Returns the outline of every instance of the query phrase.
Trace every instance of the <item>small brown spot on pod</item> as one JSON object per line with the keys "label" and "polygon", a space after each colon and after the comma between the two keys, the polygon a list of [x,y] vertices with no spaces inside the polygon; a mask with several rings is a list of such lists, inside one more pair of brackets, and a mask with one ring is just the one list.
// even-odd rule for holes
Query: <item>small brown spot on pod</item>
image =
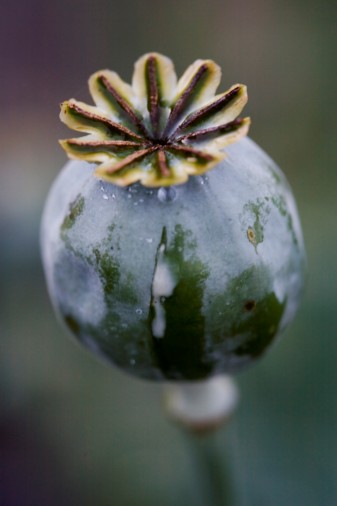
{"label": "small brown spot on pod", "polygon": [[256,302],[253,300],[248,300],[244,305],[244,307],[246,311],[250,311],[254,310],[256,306]]}
{"label": "small brown spot on pod", "polygon": [[256,238],[255,233],[252,227],[248,227],[247,231],[247,235],[248,239],[251,243],[256,244]]}

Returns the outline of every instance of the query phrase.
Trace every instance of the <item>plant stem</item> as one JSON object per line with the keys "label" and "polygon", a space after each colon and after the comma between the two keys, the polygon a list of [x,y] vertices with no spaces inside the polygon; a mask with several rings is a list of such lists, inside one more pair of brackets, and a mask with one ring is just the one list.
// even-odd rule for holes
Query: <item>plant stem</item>
{"label": "plant stem", "polygon": [[193,461],[196,465],[197,471],[197,481],[202,482],[205,493],[205,506],[232,506],[230,479],[223,463],[222,442],[218,440],[218,428],[229,419],[235,410],[238,400],[238,390],[232,379],[226,376],[218,376],[205,381],[185,383],[178,383],[167,385],[164,394],[165,405],[169,416],[183,427],[186,437],[193,452]]}
{"label": "plant stem", "polygon": [[233,506],[232,489],[231,481],[228,472],[223,463],[224,459],[221,443],[217,437],[217,431],[206,435],[201,435],[190,433],[187,434],[188,442],[192,453],[196,468],[196,481],[200,483],[204,491],[204,502],[205,506]]}

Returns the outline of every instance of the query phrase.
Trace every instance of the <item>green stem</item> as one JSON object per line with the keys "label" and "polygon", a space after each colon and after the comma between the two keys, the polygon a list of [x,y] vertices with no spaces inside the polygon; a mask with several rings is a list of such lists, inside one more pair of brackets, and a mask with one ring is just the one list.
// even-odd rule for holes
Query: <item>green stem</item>
{"label": "green stem", "polygon": [[205,506],[233,506],[233,499],[232,486],[229,474],[224,465],[224,458],[222,446],[217,436],[217,431],[206,435],[201,435],[190,433],[187,434],[188,443],[191,449],[196,468],[196,482],[202,484]]}
{"label": "green stem", "polygon": [[227,376],[217,376],[203,381],[186,383],[177,383],[167,385],[164,391],[164,398],[167,414],[184,428],[185,436],[193,453],[193,461],[196,467],[197,477],[196,482],[202,482],[205,493],[205,506],[233,506],[230,482],[227,471],[224,467],[224,460],[222,442],[218,437],[220,425],[226,423],[235,410],[238,402],[238,390],[232,379]]}

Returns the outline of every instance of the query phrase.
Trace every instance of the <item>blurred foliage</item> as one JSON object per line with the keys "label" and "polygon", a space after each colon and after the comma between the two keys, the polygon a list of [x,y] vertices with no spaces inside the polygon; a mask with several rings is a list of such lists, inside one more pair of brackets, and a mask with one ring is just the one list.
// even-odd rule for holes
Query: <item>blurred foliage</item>
{"label": "blurred foliage", "polygon": [[223,90],[235,82],[247,83],[250,97],[248,112],[253,120],[251,135],[282,167],[294,190],[301,215],[308,252],[308,283],[304,302],[295,323],[271,353],[254,368],[237,377],[241,388],[241,407],[229,426],[216,435],[221,465],[229,468],[238,506],[275,506],[282,505],[331,506],[337,503],[336,461],[337,447],[337,416],[336,393],[337,377],[336,252],[337,124],[333,109],[337,83],[336,56],[337,5],[332,1],[240,0],[232,3],[221,0],[175,0],[162,3],[153,1],[77,0],[48,3],[38,0],[11,2],[4,0],[0,22],[1,110],[6,120],[1,122],[0,203],[1,259],[0,451],[2,458],[0,505],[9,506],[92,504],[121,506],[207,504],[197,474],[195,463],[180,431],[166,420],[161,408],[160,386],[132,379],[103,365],[73,343],[55,320],[47,295],[39,259],[39,220],[48,188],[66,159],[55,141],[67,134],[58,119],[58,103],[67,98],[89,99],[85,81],[98,68],[112,67],[129,80],[134,60],[145,51],[158,50],[174,59],[179,73],[197,57],[211,57],[223,67]]}

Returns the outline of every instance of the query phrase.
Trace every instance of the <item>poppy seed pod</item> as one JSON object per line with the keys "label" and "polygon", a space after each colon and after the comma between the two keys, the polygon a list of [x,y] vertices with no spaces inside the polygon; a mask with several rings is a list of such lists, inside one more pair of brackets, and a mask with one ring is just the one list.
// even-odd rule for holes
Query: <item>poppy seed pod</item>
{"label": "poppy seed pod", "polygon": [[305,256],[300,224],[291,190],[282,172],[256,144],[245,136],[250,122],[248,118],[237,118],[247,100],[246,88],[238,83],[222,94],[214,95],[220,80],[220,68],[211,60],[197,60],[177,82],[172,62],[161,54],[149,53],[137,61],[131,86],[122,81],[117,74],[106,70],[95,73],[88,82],[96,106],[89,106],[72,99],[62,104],[61,119],[71,128],[86,133],[83,137],[60,141],[72,160],[64,167],[51,189],[43,215],[41,235],[43,259],[50,296],[57,312],[70,330],[84,345],[123,369],[140,377],[157,380],[196,380],[240,370],[262,355],[293,318],[299,304],[303,287]]}

